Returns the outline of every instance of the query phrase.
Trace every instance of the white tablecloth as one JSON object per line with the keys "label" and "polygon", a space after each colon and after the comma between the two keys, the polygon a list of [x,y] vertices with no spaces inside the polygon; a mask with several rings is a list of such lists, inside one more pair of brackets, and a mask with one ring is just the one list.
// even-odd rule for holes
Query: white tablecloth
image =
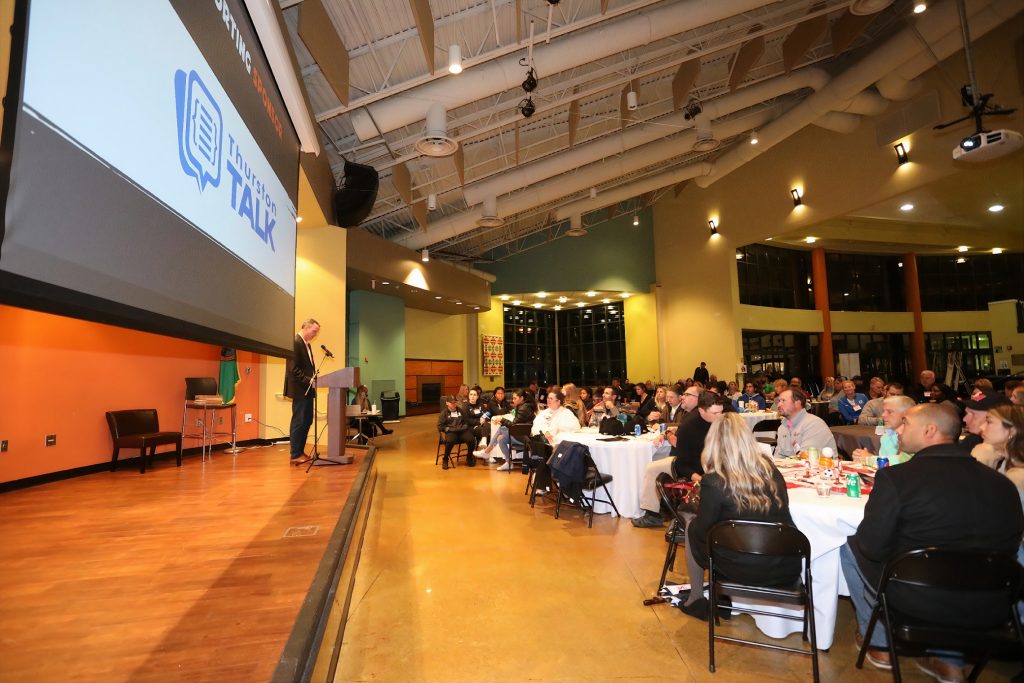
{"label": "white tablecloth", "polygon": [[[608,437],[589,430],[556,435],[556,441],[571,441],[584,444],[589,447],[592,457],[599,470],[603,473],[612,475],[613,479],[607,486],[610,495],[621,516],[628,518],[637,518],[643,515],[639,502],[640,490],[647,464],[653,460],[656,453],[667,453],[670,448],[666,441],[657,449],[654,444],[654,434],[647,434],[637,439],[632,437],[625,441],[606,442],[597,440]],[[594,511],[598,513],[615,513],[610,505],[597,503]],[[597,494],[599,498],[603,496],[603,491],[599,489]]]}
{"label": "white tablecloth", "polygon": [[739,413],[738,414],[744,421],[747,427],[752,430],[760,422],[764,420],[772,420],[779,419],[778,415],[772,412],[762,411],[757,412]]}
{"label": "white tablecloth", "polygon": [[[840,565],[839,549],[856,530],[863,517],[867,497],[851,498],[835,492],[830,497],[819,497],[813,488],[793,488],[788,490],[791,514],[796,525],[810,541],[812,558],[811,565],[817,639],[817,646],[821,649],[830,648],[834,639],[838,596],[850,594]],[[760,631],[771,637],[782,638],[801,629],[801,622],[787,619],[756,615],[754,619]],[[799,615],[803,611],[778,605],[758,603],[758,607],[771,611]],[[851,641],[854,637],[851,633],[846,635]]]}

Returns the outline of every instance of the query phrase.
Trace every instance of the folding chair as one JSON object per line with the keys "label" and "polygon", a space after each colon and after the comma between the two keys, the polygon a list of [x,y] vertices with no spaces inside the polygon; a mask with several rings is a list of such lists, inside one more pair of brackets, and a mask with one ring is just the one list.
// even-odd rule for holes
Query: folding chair
{"label": "folding chair", "polygon": [[[464,449],[468,445],[464,442],[459,440],[454,446],[451,452],[451,465],[453,468],[457,466],[458,459],[466,455]],[[438,432],[438,443],[435,460],[435,465],[438,464],[443,456],[445,444],[444,432]]]}
{"label": "folding chair", "polygon": [[684,483],[676,484],[670,473],[660,473],[656,480],[655,485],[663,507],[667,507],[673,516],[668,528],[665,533],[665,538],[668,546],[658,586],[658,592],[664,586],[669,569],[674,567],[678,547],[685,544],[685,532],[686,522],[684,517],[677,509],[681,497],[670,492],[670,486],[677,490],[686,491],[690,486]]}
{"label": "folding chair", "polygon": [[[808,655],[812,657],[813,677],[815,683],[819,681],[818,655],[814,617],[813,594],[810,560],[810,544],[805,535],[792,525],[759,521],[727,520],[714,525],[708,533],[710,597],[709,617],[709,671],[715,673],[715,639],[719,640]],[[802,621],[804,641],[810,637],[810,651],[773,644],[715,635],[715,627],[718,620],[718,595],[742,598],[753,598],[804,606],[803,616],[773,613],[753,608],[731,606],[732,611],[770,616]],[[803,560],[803,578],[798,576],[789,586],[763,586],[738,583],[720,575],[720,554],[723,549],[761,557],[798,556]]]}
{"label": "folding chair", "polygon": [[[612,475],[600,472],[590,453],[589,448],[583,446],[581,450],[581,456],[584,460],[585,473],[581,485],[580,497],[578,503],[562,491],[562,487],[558,485],[558,494],[556,500],[555,519],[559,518],[560,510],[563,500],[568,500],[569,504],[580,509],[588,518],[588,528],[592,528],[595,502],[600,502],[611,505],[617,518],[621,516],[606,485],[614,480]],[[605,499],[596,499],[596,493],[599,486],[604,490]],[[588,490],[591,494],[589,501],[586,496]]]}
{"label": "folding chair", "polygon": [[[777,433],[781,423],[780,419],[759,420],[753,427],[752,432],[758,442],[767,444],[773,447],[777,445]],[[758,436],[759,433],[766,433],[761,436]],[[772,436],[767,436],[768,432]]]}
{"label": "folding chair", "polygon": [[[956,650],[975,662],[967,680],[975,681],[988,661],[994,657],[1024,661],[1024,631],[1016,604],[1021,599],[1024,586],[1023,570],[1012,555],[980,551],[945,549],[929,547],[908,552],[888,562],[880,582],[876,600],[856,663],[857,668],[861,668],[875,627],[881,621],[887,637],[894,682],[901,682],[898,655],[927,656]],[[939,607],[953,595],[972,605],[971,615],[964,614],[962,609],[950,609],[956,623],[938,623],[909,615],[892,603],[907,603],[911,591],[913,603]]]}
{"label": "folding chair", "polygon": [[[516,462],[515,454],[518,453],[522,456],[520,460],[524,460],[527,456],[527,445],[529,441],[532,428],[532,424],[525,423],[523,424],[513,424],[508,427],[510,440],[509,445],[510,457],[513,464]],[[514,445],[513,439],[524,445]],[[507,471],[511,474],[513,467]]]}

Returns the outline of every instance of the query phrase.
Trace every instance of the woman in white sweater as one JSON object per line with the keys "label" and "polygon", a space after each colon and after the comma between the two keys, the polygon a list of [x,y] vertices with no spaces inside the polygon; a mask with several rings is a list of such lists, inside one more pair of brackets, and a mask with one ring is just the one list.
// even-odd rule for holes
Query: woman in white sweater
{"label": "woman in white sweater", "polygon": [[558,389],[547,392],[547,408],[541,411],[534,420],[531,432],[534,435],[542,435],[553,447],[556,443],[556,436],[561,433],[579,431],[581,427],[579,419],[573,411],[563,406],[564,396]]}

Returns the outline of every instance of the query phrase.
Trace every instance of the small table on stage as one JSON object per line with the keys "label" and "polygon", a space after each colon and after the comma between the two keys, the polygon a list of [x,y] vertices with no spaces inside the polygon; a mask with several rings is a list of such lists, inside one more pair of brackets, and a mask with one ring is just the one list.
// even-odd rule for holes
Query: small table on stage
{"label": "small table on stage", "polygon": [[356,429],[356,433],[351,437],[347,439],[347,443],[357,446],[362,446],[372,443],[372,437],[366,435],[363,429],[364,421],[370,417],[380,417],[381,411],[363,411],[359,405],[346,405],[346,417],[350,420],[355,420],[357,424]]}
{"label": "small table on stage", "polygon": [[[556,441],[570,441],[584,444],[589,447],[591,455],[600,472],[612,475],[613,479],[607,486],[611,497],[621,515],[627,518],[637,518],[643,515],[639,501],[641,486],[647,465],[654,459],[656,454],[668,453],[670,446],[666,441],[659,448],[654,445],[655,434],[647,433],[638,438],[630,436],[624,441],[600,441],[611,437],[599,434],[595,428],[588,428],[579,432],[557,434]],[[597,502],[594,511],[599,514],[615,513],[610,505]]]}

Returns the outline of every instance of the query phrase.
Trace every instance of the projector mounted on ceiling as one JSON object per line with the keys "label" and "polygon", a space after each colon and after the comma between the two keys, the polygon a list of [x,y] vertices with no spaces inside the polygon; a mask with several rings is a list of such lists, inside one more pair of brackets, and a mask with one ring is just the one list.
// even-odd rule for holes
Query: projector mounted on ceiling
{"label": "projector mounted on ceiling", "polygon": [[952,151],[953,161],[977,163],[999,158],[1012,154],[1024,146],[1024,136],[1013,130],[998,130],[996,131],[976,133],[963,139]]}

